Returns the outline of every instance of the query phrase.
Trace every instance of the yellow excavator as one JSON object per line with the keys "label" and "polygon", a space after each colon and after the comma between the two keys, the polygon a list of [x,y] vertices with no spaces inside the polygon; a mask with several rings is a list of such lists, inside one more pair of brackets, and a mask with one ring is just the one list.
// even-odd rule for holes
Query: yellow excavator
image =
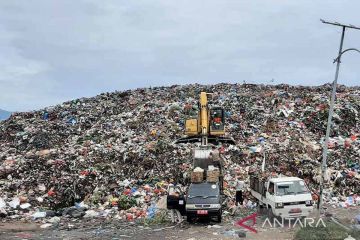
{"label": "yellow excavator", "polygon": [[199,110],[197,119],[187,119],[185,123],[185,133],[186,137],[181,138],[176,141],[176,143],[201,142],[201,146],[207,146],[208,143],[216,144],[219,143],[224,143],[235,144],[235,141],[231,138],[225,136],[225,113],[223,108],[219,107],[215,107],[209,108],[208,102],[208,98],[210,99],[212,95],[211,93],[201,92],[200,95],[199,106]]}

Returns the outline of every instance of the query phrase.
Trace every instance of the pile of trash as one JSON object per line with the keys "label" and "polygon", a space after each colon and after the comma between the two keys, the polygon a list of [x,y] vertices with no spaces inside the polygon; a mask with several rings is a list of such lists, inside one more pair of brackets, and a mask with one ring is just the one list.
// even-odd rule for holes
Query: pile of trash
{"label": "pile of trash", "polygon": [[[234,182],[239,175],[246,179],[249,173],[259,171],[264,158],[267,170],[305,178],[315,193],[319,179],[319,169],[328,113],[330,86],[308,87],[281,85],[224,84],[210,85],[193,85],[147,88],[110,93],[104,93],[92,98],[81,98],[37,111],[14,113],[8,120],[0,122],[0,215],[9,217],[30,216],[34,218],[49,216],[68,215],[77,217],[115,215],[119,218],[126,219],[153,217],[159,202],[166,193],[167,184],[178,183],[186,185],[187,174],[191,166],[191,150],[195,144],[174,144],[175,140],[183,136],[185,119],[197,116],[199,91],[213,92],[212,106],[222,106],[226,112],[226,130],[228,135],[234,138],[237,144],[220,146],[225,164],[224,186],[230,199],[234,196]],[[360,193],[360,88],[339,86],[336,101],[334,119],[329,146],[326,201],[339,206],[351,196],[354,201]]]}

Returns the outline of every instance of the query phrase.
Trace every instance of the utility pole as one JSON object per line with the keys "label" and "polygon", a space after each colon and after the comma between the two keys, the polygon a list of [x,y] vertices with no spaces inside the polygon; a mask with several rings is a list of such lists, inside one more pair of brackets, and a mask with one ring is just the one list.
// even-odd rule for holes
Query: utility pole
{"label": "utility pole", "polygon": [[334,104],[336,95],[337,80],[338,80],[339,71],[341,60],[341,55],[346,51],[342,51],[345,33],[346,28],[350,28],[360,30],[360,28],[352,25],[347,25],[341,24],[337,22],[330,22],[320,19],[322,23],[337,26],[342,28],[342,32],[341,37],[338,57],[334,60],[337,62],[334,82],[333,82],[332,86],[332,90],[330,102],[330,106],[328,118],[327,125],[325,140],[323,148],[321,171],[320,188],[318,205],[317,206],[318,212],[320,215],[321,208],[323,204],[323,198],[324,180],[327,168],[327,162],[328,146],[331,127],[334,108]]}

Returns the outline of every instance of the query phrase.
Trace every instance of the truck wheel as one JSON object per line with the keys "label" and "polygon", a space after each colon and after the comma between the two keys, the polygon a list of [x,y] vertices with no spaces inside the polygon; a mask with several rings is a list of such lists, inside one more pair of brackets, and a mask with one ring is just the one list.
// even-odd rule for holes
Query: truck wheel
{"label": "truck wheel", "polygon": [[267,208],[267,217],[268,217],[270,221],[274,221],[273,220],[275,216],[274,215],[271,207]]}
{"label": "truck wheel", "polygon": [[267,209],[264,205],[260,204],[259,203],[257,210],[260,215],[268,214],[266,213]]}
{"label": "truck wheel", "polygon": [[222,214],[221,213],[217,215],[216,220],[218,223],[221,223],[222,219]]}

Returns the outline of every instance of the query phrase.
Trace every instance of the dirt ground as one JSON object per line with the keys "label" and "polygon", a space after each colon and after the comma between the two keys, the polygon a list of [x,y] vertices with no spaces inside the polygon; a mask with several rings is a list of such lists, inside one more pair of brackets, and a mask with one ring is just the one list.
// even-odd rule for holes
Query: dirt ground
{"label": "dirt ground", "polygon": [[[87,219],[62,219],[59,225],[44,229],[40,229],[41,223],[25,222],[17,221],[0,223],[0,239],[62,239],[66,240],[79,239],[109,239],[113,240],[126,239],[145,239],[149,240],[168,239],[182,239],[193,240],[204,239],[208,240],[213,239],[242,239],[267,240],[278,239],[280,240],[293,239],[295,233],[299,226],[293,228],[288,226],[280,227],[274,227],[268,226],[262,227],[260,218],[265,216],[258,216],[255,226],[257,233],[252,232],[233,224],[243,218],[239,216],[228,219],[229,220],[219,224],[207,221],[201,221],[193,224],[189,224],[185,221],[177,225],[173,225],[169,222],[161,225],[155,225],[145,226],[141,224],[135,223],[124,222],[117,220]],[[356,215],[360,214],[360,207],[347,208],[349,209],[337,208],[329,208],[328,212],[346,226],[353,224],[352,220]],[[251,226],[251,222],[246,224]]]}
{"label": "dirt ground", "polygon": [[70,229],[40,229],[40,224],[14,222],[16,223],[8,223],[0,225],[0,239],[62,239],[66,240],[75,239],[110,239],[114,240],[119,239],[145,239],[149,240],[168,239],[184,239],[191,240],[204,239],[208,240],[213,239],[239,239],[238,232],[246,232],[246,237],[243,239],[292,239],[293,234],[293,230],[263,229],[257,233],[252,233],[228,223],[222,224],[211,225],[212,223],[203,222],[197,223],[191,225],[185,222],[176,226],[157,226],[145,227],[134,224],[109,223],[105,225],[100,223],[92,224],[86,223],[81,226]]}

